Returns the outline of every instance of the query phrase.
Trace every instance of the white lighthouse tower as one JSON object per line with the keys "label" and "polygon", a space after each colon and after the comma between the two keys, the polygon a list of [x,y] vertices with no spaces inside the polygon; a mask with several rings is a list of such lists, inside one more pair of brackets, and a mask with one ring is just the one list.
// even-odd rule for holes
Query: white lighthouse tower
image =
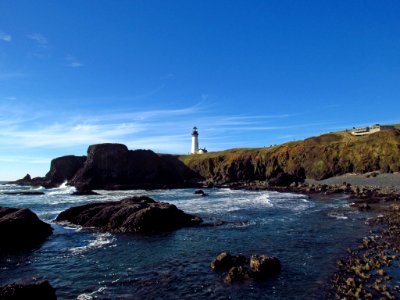
{"label": "white lighthouse tower", "polygon": [[192,140],[191,153],[193,154],[197,154],[199,150],[198,135],[197,127],[193,127],[192,136]]}

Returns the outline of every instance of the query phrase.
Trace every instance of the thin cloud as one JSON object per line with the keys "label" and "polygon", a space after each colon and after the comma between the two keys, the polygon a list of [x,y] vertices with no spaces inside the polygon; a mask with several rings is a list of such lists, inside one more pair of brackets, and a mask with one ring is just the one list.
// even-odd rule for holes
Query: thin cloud
{"label": "thin cloud", "polygon": [[4,42],[11,42],[12,38],[12,36],[2,31],[0,31],[0,40]]}
{"label": "thin cloud", "polygon": [[6,156],[2,155],[1,157],[0,155],[0,162],[16,163],[20,163],[39,164],[48,164],[51,160],[52,158],[37,157],[17,156]]}
{"label": "thin cloud", "polygon": [[[185,153],[189,152],[191,128],[195,125],[201,128],[202,141],[207,148],[211,148],[222,143],[226,143],[233,146],[246,146],[237,144],[237,132],[252,132],[259,135],[261,132],[282,131],[281,135],[290,133],[285,133],[290,129],[312,126],[319,123],[294,125],[290,126],[278,124],[275,119],[286,118],[290,115],[255,115],[251,116],[237,115],[213,115],[214,110],[203,104],[199,103],[195,105],[183,108],[125,112],[112,112],[76,116],[74,113],[66,113],[58,115],[57,123],[49,121],[54,113],[41,111],[41,114],[31,115],[35,109],[26,109],[25,114],[19,109],[11,113],[7,113],[8,106],[0,107],[0,125],[7,127],[7,131],[0,131],[0,144],[14,149],[41,148],[67,148],[79,146],[86,147],[91,144],[110,142],[126,143],[130,148],[142,148],[167,153]],[[30,121],[26,121],[30,118],[34,118]]]}
{"label": "thin cloud", "polygon": [[67,62],[66,66],[67,65],[69,67],[75,68],[82,67],[85,65],[82,63],[75,57],[71,55],[67,55],[65,58],[65,59]]}
{"label": "thin cloud", "polygon": [[18,78],[26,77],[27,75],[26,73],[18,72],[3,72],[5,73],[0,73],[0,80],[8,80]]}
{"label": "thin cloud", "polygon": [[38,46],[42,48],[46,48],[48,46],[48,42],[47,38],[43,35],[39,33],[33,33],[29,35],[28,34],[28,38],[34,41]]}

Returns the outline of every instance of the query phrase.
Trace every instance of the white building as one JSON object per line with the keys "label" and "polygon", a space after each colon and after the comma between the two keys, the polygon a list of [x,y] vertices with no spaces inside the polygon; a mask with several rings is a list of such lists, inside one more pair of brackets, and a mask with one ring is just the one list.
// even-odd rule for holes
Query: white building
{"label": "white building", "polygon": [[360,128],[354,128],[351,130],[351,134],[356,136],[360,136],[365,135],[372,134],[376,132],[393,128],[393,126],[384,126],[377,124],[371,126]]}
{"label": "white building", "polygon": [[204,148],[199,148],[199,144],[198,137],[199,136],[198,132],[197,127],[193,127],[192,135],[192,139],[191,154],[198,154],[207,153],[207,150]]}

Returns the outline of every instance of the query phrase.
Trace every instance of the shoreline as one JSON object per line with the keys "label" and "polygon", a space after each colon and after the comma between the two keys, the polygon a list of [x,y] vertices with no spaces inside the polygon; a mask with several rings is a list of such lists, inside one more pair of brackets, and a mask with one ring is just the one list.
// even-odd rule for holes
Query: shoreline
{"label": "shoreline", "polygon": [[[366,236],[360,237],[360,245],[352,249],[347,249],[347,253],[337,261],[336,271],[332,274],[330,281],[326,283],[329,287],[326,292],[329,299],[340,299],[344,297],[348,299],[356,299],[361,298],[370,299],[374,298],[391,299],[400,298],[400,287],[399,282],[400,274],[395,274],[394,269],[399,267],[400,249],[400,203],[400,185],[395,180],[400,179],[400,174],[374,174],[369,173],[361,175],[348,174],[320,181],[312,180],[307,180],[303,183],[294,183],[289,186],[270,186],[264,181],[242,182],[232,183],[225,185],[215,185],[211,187],[260,191],[264,190],[304,194],[312,198],[316,196],[324,196],[345,195],[349,197],[349,202],[353,200],[352,208],[364,211],[372,209],[381,215],[368,221],[372,231]],[[353,185],[351,183],[368,181],[372,185]],[[389,185],[378,184],[389,177],[392,179]]]}

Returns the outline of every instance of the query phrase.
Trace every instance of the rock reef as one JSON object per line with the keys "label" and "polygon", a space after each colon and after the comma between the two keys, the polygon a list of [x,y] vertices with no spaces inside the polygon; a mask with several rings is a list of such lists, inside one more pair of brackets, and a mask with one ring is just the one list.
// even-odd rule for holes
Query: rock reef
{"label": "rock reef", "polygon": [[34,283],[16,283],[0,286],[0,299],[5,300],[35,299],[48,300],[55,300],[57,299],[55,290],[50,284],[47,280],[43,281]]}
{"label": "rock reef", "polygon": [[31,210],[27,209],[7,207],[0,207],[0,252],[12,253],[20,251],[33,249],[45,241],[48,236],[52,234],[52,229],[50,225],[40,220]]}
{"label": "rock reef", "polygon": [[228,271],[223,280],[227,283],[231,283],[245,280],[250,278],[259,279],[263,279],[276,278],[279,274],[281,270],[281,264],[279,258],[263,255],[252,255],[249,260],[243,254],[232,255],[228,252],[221,252],[211,263],[211,268],[215,271]]}
{"label": "rock reef", "polygon": [[171,231],[184,227],[196,226],[202,222],[202,218],[185,213],[174,205],[167,203],[157,202],[150,198],[145,196],[128,198],[113,202],[94,203],[70,208],[59,214],[55,221],[60,222],[67,222],[85,227],[91,227],[96,228],[101,231],[117,233],[155,233]]}

